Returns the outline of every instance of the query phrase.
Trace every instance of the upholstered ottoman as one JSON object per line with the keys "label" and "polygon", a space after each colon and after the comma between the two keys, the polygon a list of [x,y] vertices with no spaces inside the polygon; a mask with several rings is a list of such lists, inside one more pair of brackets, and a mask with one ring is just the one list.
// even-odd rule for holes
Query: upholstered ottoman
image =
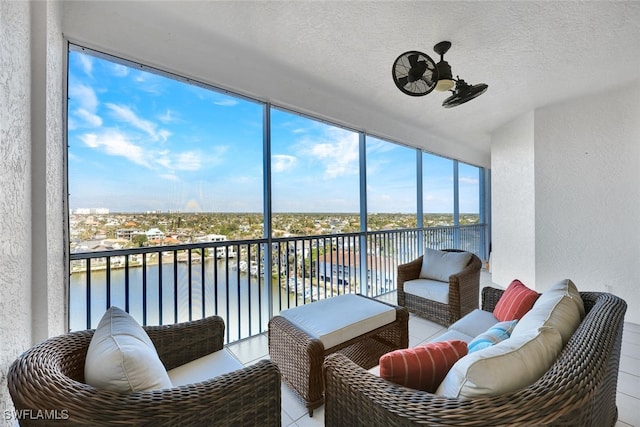
{"label": "upholstered ottoman", "polygon": [[285,310],[270,320],[268,331],[270,357],[279,367],[283,380],[303,398],[311,416],[314,409],[323,404],[323,393],[322,365],[326,356],[335,352],[341,352],[363,368],[368,369],[378,364],[380,356],[390,351],[408,347],[408,310],[359,295],[347,294]]}

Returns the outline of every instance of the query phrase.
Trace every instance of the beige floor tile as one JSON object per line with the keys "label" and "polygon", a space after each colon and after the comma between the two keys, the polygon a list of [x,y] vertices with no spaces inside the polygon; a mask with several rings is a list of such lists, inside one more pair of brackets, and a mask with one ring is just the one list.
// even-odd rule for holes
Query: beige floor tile
{"label": "beige floor tile", "polygon": [[623,393],[633,397],[637,397],[640,389],[640,376],[632,375],[626,372],[620,371],[618,377],[618,387],[617,389],[619,393]]}
{"label": "beige floor tile", "polygon": [[640,377],[640,359],[631,357],[622,353],[620,361],[620,372],[624,372]]}
{"label": "beige floor tile", "polygon": [[268,355],[268,338],[266,334],[260,334],[260,335],[238,342],[230,344],[227,346],[244,365]]}
{"label": "beige floor tile", "polygon": [[618,408],[619,414],[618,419],[619,421],[634,427],[640,427],[640,399],[632,397],[623,393],[618,393],[616,400]]}
{"label": "beige floor tile", "polygon": [[281,389],[282,403],[283,409],[291,419],[295,422],[304,416],[308,416],[308,412],[303,400],[292,390],[283,383]]}

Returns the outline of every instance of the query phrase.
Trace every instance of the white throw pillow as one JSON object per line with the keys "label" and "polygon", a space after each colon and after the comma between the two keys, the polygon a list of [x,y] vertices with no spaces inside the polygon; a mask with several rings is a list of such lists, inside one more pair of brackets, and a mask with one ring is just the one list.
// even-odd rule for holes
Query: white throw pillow
{"label": "white throw pillow", "polygon": [[556,283],[543,292],[546,294],[558,294],[567,296],[571,298],[575,303],[580,313],[581,319],[585,317],[585,312],[584,303],[576,286],[570,279],[565,279]]}
{"label": "white throw pillow", "polygon": [[449,282],[449,276],[461,272],[467,265],[472,256],[471,252],[448,252],[426,248],[424,252],[422,265],[420,274],[420,278],[436,280],[445,282]]}
{"label": "white throw pillow", "polygon": [[128,313],[117,307],[111,307],[106,312],[99,323],[92,338],[87,353],[85,365],[85,382],[94,387],[122,393],[170,388],[172,384],[152,342],[146,332]]}
{"label": "white throw pillow", "polygon": [[545,291],[537,300],[532,308],[523,316],[515,327],[511,335],[512,338],[529,332],[543,326],[557,329],[562,337],[563,346],[567,343],[581,322],[581,318],[580,313],[576,304],[572,298],[562,293]]}
{"label": "white throw pillow", "polygon": [[454,365],[438,388],[435,394],[453,398],[468,398],[489,397],[517,391],[537,381],[553,364],[562,348],[562,338],[556,329],[543,327],[518,337],[513,336],[493,346],[469,354],[461,359]]}

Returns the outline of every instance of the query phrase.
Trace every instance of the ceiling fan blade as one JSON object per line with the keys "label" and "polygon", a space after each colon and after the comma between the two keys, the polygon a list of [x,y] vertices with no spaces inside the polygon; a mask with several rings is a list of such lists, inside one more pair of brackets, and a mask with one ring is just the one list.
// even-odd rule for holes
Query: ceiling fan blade
{"label": "ceiling fan blade", "polygon": [[419,55],[415,54],[412,54],[408,56],[408,58],[411,68],[413,68],[417,65],[418,61]]}
{"label": "ceiling fan blade", "polygon": [[402,87],[406,86],[409,81],[409,80],[408,76],[404,76],[406,77],[401,77],[397,79],[397,81]]}
{"label": "ceiling fan blade", "polygon": [[423,80],[429,84],[436,83],[438,79],[437,69],[428,67],[430,65],[426,63],[421,75],[420,79]]}

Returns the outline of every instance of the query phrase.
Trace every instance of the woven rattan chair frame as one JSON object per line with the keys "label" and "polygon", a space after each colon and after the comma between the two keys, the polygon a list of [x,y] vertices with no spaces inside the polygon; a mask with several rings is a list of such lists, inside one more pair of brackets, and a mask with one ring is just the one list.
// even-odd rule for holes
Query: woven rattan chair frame
{"label": "woven rattan chair frame", "polygon": [[[404,292],[404,282],[419,278],[423,260],[423,255],[408,263],[399,265],[397,269],[397,305],[407,307],[410,312],[445,326],[450,325],[479,306],[480,271],[482,265],[481,260],[473,253],[470,261],[462,271],[449,277],[449,304],[444,304]],[[450,249],[444,249],[448,252],[465,252],[460,250]]]}
{"label": "woven rattan chair frame", "polygon": [[408,322],[409,312],[404,308],[386,304],[396,308],[396,320],[389,324],[330,348],[325,349],[321,341],[311,337],[305,332],[282,316],[275,316],[270,320],[268,329],[270,358],[278,365],[282,373],[282,380],[302,397],[311,417],[314,409],[322,405],[324,401],[324,388],[322,376],[322,366],[326,356],[338,352],[353,361],[359,366],[368,369],[378,364],[380,356],[390,351],[408,347]]}
{"label": "woven rattan chair frame", "polygon": [[[228,426],[250,425],[281,426],[281,383],[279,370],[272,361],[264,360],[254,365],[195,384],[161,390],[123,394],[97,389],[84,383],[84,365],[87,351],[94,329],[66,334],[46,340],[23,353],[10,367],[8,375],[8,387],[17,412],[24,409],[29,416],[19,421],[22,426],[65,425],[88,426],[138,425],[143,426],[201,426],[205,425]],[[212,316],[205,319],[165,326],[145,327],[167,369],[171,369],[223,348],[225,326],[222,317]],[[36,419],[37,410],[57,414],[57,420]]]}
{"label": "woven rattan chair frame", "polygon": [[[607,293],[581,292],[587,314],[553,365],[538,381],[519,391],[490,398],[464,400],[447,398],[395,385],[371,374],[339,354],[329,356],[324,364],[325,394],[325,426],[408,426],[420,424],[434,426],[613,426],[617,419],[616,394],[623,326],[626,304],[622,299]],[[491,312],[503,290],[486,287],[483,291],[483,309]]]}

